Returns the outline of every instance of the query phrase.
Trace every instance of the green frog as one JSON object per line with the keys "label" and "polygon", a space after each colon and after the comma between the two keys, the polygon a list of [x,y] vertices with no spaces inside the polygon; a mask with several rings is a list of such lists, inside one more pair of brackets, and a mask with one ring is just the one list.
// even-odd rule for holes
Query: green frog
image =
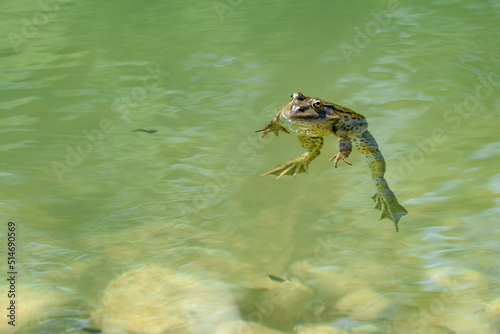
{"label": "green frog", "polygon": [[401,218],[409,212],[399,203],[384,177],[386,166],[384,158],[378,148],[377,142],[367,129],[368,125],[365,117],[345,107],[314,97],[305,96],[299,92],[291,95],[290,102],[282,108],[274,118],[263,128],[255,131],[258,132],[263,131],[262,137],[273,131],[277,137],[280,131],[291,133],[281,124],[287,124],[296,128],[296,133],[301,145],[308,151],[300,156],[282,164],[262,175],[277,175],[277,180],[286,175],[295,175],[307,171],[309,163],[318,156],[323,145],[323,136],[334,134],[338,139],[339,152],[330,159],[334,164],[335,169],[340,159],[347,164],[352,165],[347,159],[352,150],[353,145],[360,152],[364,154],[371,171],[376,190],[372,198],[375,203],[374,208],[381,211],[380,219],[387,218],[393,221],[397,232],[399,231],[398,223]]}

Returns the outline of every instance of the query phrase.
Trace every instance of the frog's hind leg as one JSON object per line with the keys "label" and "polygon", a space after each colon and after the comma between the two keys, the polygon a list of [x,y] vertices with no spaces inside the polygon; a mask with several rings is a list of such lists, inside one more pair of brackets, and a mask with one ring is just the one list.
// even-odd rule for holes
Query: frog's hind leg
{"label": "frog's hind leg", "polygon": [[398,231],[398,221],[409,212],[401,205],[398,202],[396,197],[389,187],[384,177],[386,166],[384,159],[373,136],[368,132],[367,130],[353,140],[355,148],[365,155],[367,163],[369,166],[372,174],[372,178],[376,189],[376,193],[372,197],[375,203],[374,208],[381,211],[380,219],[387,218],[393,221],[395,225],[396,231]]}
{"label": "frog's hind leg", "polygon": [[298,138],[301,144],[308,152],[307,152],[296,158],[284,163],[277,166],[272,170],[259,176],[272,175],[278,175],[277,179],[280,179],[282,176],[289,175],[295,176],[300,173],[306,172],[308,167],[309,163],[313,160],[318,156],[323,145],[323,137],[311,137],[304,135],[299,134]]}

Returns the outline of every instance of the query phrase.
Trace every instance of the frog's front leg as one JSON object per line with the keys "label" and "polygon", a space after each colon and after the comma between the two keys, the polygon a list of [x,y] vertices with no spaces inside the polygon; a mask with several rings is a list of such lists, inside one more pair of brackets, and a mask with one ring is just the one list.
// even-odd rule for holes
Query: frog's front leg
{"label": "frog's front leg", "polygon": [[334,167],[337,168],[337,164],[339,160],[340,159],[341,159],[346,163],[349,165],[353,165],[351,163],[347,161],[347,157],[348,157],[352,150],[352,144],[346,132],[341,130],[339,130],[335,132],[335,134],[338,138],[338,142],[339,152],[330,159],[330,161],[334,160]]}
{"label": "frog's front leg", "polygon": [[295,176],[300,173],[306,172],[308,167],[309,163],[313,160],[318,156],[323,145],[323,137],[310,137],[306,135],[298,133],[298,138],[301,144],[308,152],[307,152],[296,158],[284,163],[277,166],[277,167],[270,171],[259,176],[272,175],[270,174],[278,175],[277,179],[279,179],[285,175],[291,175]]}
{"label": "frog's front leg", "polygon": [[262,138],[267,134],[270,132],[274,132],[277,138],[280,130],[289,134],[290,134],[290,132],[280,124],[279,117],[279,113],[263,128],[255,131],[255,132],[259,132],[264,131],[262,137]]}

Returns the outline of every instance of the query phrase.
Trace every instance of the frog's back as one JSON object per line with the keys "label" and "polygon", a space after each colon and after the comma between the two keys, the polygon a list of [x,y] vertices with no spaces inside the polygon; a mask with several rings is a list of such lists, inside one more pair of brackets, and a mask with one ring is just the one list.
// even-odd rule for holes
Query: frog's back
{"label": "frog's back", "polygon": [[336,125],[336,129],[345,131],[350,138],[355,137],[363,132],[368,129],[368,124],[364,116],[350,109],[333,103],[329,103],[332,107],[335,112],[340,116],[340,119]]}

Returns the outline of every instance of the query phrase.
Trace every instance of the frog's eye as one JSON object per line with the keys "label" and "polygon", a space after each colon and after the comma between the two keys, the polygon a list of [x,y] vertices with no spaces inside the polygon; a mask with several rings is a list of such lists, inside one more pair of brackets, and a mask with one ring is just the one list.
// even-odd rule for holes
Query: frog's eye
{"label": "frog's eye", "polygon": [[320,110],[322,107],[322,101],[318,99],[312,102],[312,107],[316,110]]}

